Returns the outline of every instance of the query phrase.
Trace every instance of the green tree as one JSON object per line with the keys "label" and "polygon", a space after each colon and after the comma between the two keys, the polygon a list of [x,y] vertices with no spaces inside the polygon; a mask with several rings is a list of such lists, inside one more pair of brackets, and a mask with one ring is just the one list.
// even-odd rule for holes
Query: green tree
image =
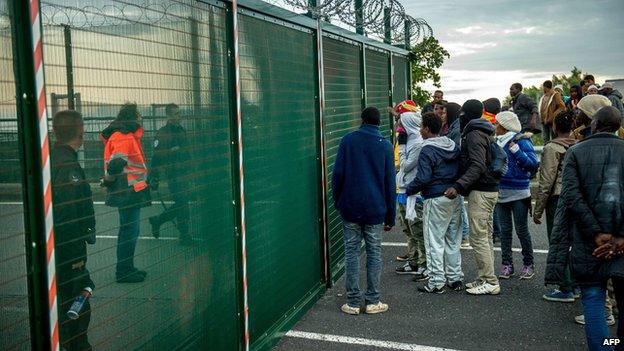
{"label": "green tree", "polygon": [[420,84],[428,81],[432,81],[434,86],[441,88],[441,78],[438,71],[446,59],[450,58],[449,52],[441,46],[438,40],[434,37],[428,37],[413,47],[408,58],[412,64],[412,69],[411,73],[412,81],[412,99],[421,107],[431,100],[432,93],[421,88]]}

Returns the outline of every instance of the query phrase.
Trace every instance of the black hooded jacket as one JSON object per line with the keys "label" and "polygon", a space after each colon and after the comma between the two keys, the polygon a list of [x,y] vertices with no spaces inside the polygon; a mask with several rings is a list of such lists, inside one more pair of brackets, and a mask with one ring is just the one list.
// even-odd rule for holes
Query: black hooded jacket
{"label": "black hooded jacket", "polygon": [[461,155],[460,172],[461,176],[456,182],[454,186],[460,194],[467,195],[473,190],[488,192],[497,192],[499,180],[489,173],[488,166],[490,161],[489,148],[490,143],[495,142],[493,138],[494,127],[491,123],[484,119],[479,118],[469,121],[463,131],[461,141]]}
{"label": "black hooded jacket", "polygon": [[589,285],[604,284],[608,278],[613,276],[624,277],[624,255],[608,261],[599,259],[591,255],[596,247],[594,240],[597,233],[606,233],[624,237],[624,140],[610,133],[600,133],[591,136],[569,149],[564,160],[562,186],[562,190],[559,200],[552,231],[545,275],[545,284],[559,284],[563,279],[565,269],[569,258],[574,279],[580,285]]}

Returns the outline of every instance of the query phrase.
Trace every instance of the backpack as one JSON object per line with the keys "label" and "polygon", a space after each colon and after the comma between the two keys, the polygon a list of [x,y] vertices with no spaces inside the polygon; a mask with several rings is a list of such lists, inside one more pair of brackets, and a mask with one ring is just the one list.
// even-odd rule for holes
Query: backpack
{"label": "backpack", "polygon": [[488,152],[489,160],[488,171],[490,175],[497,179],[501,179],[508,171],[508,160],[506,152],[497,144],[494,140],[490,139],[489,149]]}

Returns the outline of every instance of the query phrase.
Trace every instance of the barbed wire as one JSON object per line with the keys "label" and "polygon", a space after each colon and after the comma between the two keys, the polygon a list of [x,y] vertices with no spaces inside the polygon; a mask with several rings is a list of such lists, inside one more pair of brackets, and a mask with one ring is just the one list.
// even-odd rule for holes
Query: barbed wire
{"label": "barbed wire", "polygon": [[[349,0],[317,0],[314,6],[310,0],[281,0],[285,3],[297,9],[311,13],[314,17],[327,18],[338,16],[340,13],[345,11],[349,4]],[[269,1],[273,4],[279,6],[280,1]]]}
{"label": "barbed wire", "polygon": [[[364,28],[365,32],[371,30],[370,26],[377,26],[380,22],[383,23],[383,18],[384,0],[362,0],[362,7],[357,7],[355,1],[351,0],[346,0],[347,5],[344,11],[339,12],[337,18],[344,23],[352,27],[356,27],[360,25]],[[362,18],[358,20],[358,13],[362,13]]]}
{"label": "barbed wire", "polygon": [[157,23],[179,20],[190,15],[190,11],[184,8],[184,4],[176,2],[160,3],[147,2],[135,4],[109,4],[99,7],[93,6],[75,7],[46,2],[42,2],[41,11],[43,25],[67,25],[78,28],[91,27],[116,26],[126,22],[136,23],[140,22],[156,24]]}

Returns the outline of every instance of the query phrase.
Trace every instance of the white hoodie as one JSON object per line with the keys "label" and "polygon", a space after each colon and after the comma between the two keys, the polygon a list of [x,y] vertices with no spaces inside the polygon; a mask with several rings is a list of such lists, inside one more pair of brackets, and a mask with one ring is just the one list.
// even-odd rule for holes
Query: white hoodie
{"label": "white hoodie", "polygon": [[422,118],[420,112],[407,112],[400,115],[401,123],[407,134],[407,143],[404,149],[400,147],[399,152],[400,166],[396,181],[400,193],[404,193],[407,185],[415,178],[416,174],[418,159],[424,141],[420,133],[420,127],[422,122]]}

